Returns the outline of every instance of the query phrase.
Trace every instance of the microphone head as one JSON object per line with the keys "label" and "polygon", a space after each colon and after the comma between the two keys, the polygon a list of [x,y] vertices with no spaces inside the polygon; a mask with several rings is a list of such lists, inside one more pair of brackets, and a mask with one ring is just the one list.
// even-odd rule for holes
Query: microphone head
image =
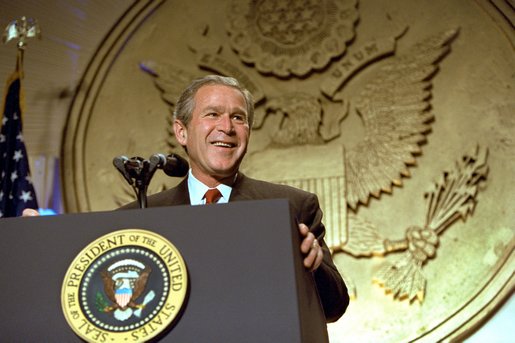
{"label": "microphone head", "polygon": [[122,170],[124,169],[124,165],[125,163],[128,159],[127,157],[122,155],[123,156],[118,156],[114,158],[113,159],[113,164],[118,170]]}
{"label": "microphone head", "polygon": [[125,164],[128,160],[128,158],[127,157],[122,155],[123,156],[118,156],[113,159],[113,164],[116,168],[122,175],[131,186],[133,183],[132,179],[127,170]]}
{"label": "microphone head", "polygon": [[189,165],[187,160],[176,154],[171,154],[166,157],[166,163],[162,167],[163,171],[169,176],[174,177],[182,177],[186,176],[189,170]]}
{"label": "microphone head", "polygon": [[156,153],[150,157],[149,161],[154,164],[158,167],[161,168],[166,162],[166,157],[165,155],[160,153]]}

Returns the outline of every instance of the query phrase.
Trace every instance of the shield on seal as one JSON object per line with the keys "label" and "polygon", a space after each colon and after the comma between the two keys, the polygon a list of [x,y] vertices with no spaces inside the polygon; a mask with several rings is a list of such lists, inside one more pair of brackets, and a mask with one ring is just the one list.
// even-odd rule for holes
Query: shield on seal
{"label": "shield on seal", "polygon": [[131,288],[121,288],[116,290],[115,294],[115,298],[117,303],[122,309],[125,308],[130,301],[133,293]]}

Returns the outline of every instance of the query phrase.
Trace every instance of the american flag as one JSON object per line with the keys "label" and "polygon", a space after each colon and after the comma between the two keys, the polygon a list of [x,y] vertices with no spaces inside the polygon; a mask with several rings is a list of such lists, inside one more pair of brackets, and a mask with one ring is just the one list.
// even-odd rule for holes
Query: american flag
{"label": "american flag", "polygon": [[37,199],[31,179],[26,149],[22,133],[22,94],[20,73],[17,69],[7,81],[4,99],[4,106],[1,118],[0,145],[0,217],[9,217],[20,216],[24,208],[29,208],[38,209]]}

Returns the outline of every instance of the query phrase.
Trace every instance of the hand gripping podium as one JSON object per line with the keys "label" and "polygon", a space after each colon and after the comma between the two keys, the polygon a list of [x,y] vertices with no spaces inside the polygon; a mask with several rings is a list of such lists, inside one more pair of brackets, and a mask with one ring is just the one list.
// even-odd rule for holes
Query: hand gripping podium
{"label": "hand gripping podium", "polygon": [[[64,279],[72,287],[79,287],[77,273],[68,271],[73,261],[78,261],[75,268],[85,275],[80,279],[81,287],[91,279],[87,273],[98,265],[99,275],[113,275],[122,268],[126,276],[133,272],[127,258],[102,270],[102,260],[93,248],[78,257],[91,242],[118,230],[133,229],[150,231],[166,239],[179,251],[185,264],[188,284],[185,298],[178,316],[156,336],[149,335],[153,341],[168,342],[224,342],[328,342],[325,320],[312,275],[303,268],[298,229],[290,214],[288,201],[284,200],[265,200],[203,206],[182,206],[64,215],[49,217],[9,218],[0,220],[0,276],[0,296],[2,308],[0,312],[0,332],[3,341],[10,342],[50,341],[55,342],[80,342],[81,338],[98,342],[114,342],[109,331],[121,329],[107,325],[98,330],[86,319],[80,326],[81,336],[72,330],[62,309],[69,307],[97,316],[112,316],[117,311],[108,300],[109,294],[102,296],[98,292],[90,307],[77,304],[70,299],[61,300]],[[135,331],[128,341],[144,341],[165,312],[166,304],[161,312]],[[157,304],[159,299],[148,296],[154,291],[143,290],[148,295],[137,299],[138,304]],[[118,317],[113,321],[128,322],[136,318],[137,306],[129,319]],[[174,276],[169,279],[169,288],[174,288]],[[139,284],[137,280],[132,290],[134,296]],[[103,308],[106,314],[96,314],[98,308]],[[103,285],[110,285],[111,279],[107,278]],[[141,267],[138,275],[145,275]],[[158,275],[155,267],[151,275]],[[149,280],[145,288],[152,288]]]}

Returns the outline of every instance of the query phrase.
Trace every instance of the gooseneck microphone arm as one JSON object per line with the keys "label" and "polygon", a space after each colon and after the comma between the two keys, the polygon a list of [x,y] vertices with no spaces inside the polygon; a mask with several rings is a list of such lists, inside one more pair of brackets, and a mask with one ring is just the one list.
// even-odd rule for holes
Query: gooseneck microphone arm
{"label": "gooseneck microphone arm", "polygon": [[140,208],[147,208],[147,194],[148,186],[155,172],[158,168],[163,170],[168,176],[182,177],[186,175],[189,169],[188,162],[180,156],[173,154],[166,156],[162,154],[154,154],[147,160],[140,157],[135,157],[129,158],[125,156],[118,156],[113,159],[113,166],[119,171],[135,192]]}

